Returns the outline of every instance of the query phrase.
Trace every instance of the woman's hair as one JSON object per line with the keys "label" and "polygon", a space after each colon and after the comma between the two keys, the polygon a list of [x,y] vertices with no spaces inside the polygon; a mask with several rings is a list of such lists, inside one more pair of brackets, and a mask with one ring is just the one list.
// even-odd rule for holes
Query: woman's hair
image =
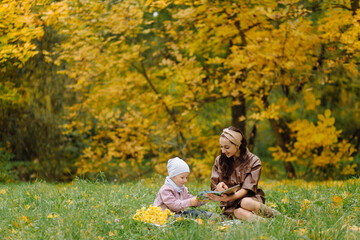
{"label": "woman's hair", "polygon": [[[219,163],[221,171],[221,176],[224,179],[228,179],[232,173],[235,160],[233,156],[229,158],[223,153],[220,150],[220,156]],[[243,157],[244,155],[247,151],[247,141],[243,133],[238,129],[232,126],[231,126],[227,129],[238,132],[242,135],[242,138],[241,143],[239,147],[240,151],[240,162],[243,164],[245,164],[245,160]],[[222,133],[220,137],[227,137],[223,134]]]}

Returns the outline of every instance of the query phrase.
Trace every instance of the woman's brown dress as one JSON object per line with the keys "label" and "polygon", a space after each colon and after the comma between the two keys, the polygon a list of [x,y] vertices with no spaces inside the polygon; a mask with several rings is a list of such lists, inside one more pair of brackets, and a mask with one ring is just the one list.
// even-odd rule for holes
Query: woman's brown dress
{"label": "woman's brown dress", "polygon": [[[223,182],[229,187],[239,184],[241,188],[248,190],[248,192],[245,197],[249,197],[256,201],[261,203],[265,203],[265,195],[263,191],[257,187],[260,176],[261,170],[261,162],[259,158],[255,155],[248,151],[247,152],[244,157],[244,159],[247,164],[241,164],[241,160],[235,158],[233,170],[231,175],[227,178],[222,178],[222,176],[219,162],[220,156],[217,157],[213,166],[211,177],[211,189],[214,190],[219,182]],[[241,207],[240,206],[242,198],[237,200],[228,202],[221,202],[220,206],[224,209],[224,213],[227,215],[233,215],[234,210]]]}

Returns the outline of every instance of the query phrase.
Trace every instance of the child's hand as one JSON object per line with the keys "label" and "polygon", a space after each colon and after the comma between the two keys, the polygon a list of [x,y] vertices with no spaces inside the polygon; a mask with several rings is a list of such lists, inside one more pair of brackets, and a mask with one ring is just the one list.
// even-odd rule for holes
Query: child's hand
{"label": "child's hand", "polygon": [[190,205],[193,206],[197,206],[198,204],[198,199],[195,197],[194,197],[190,199]]}

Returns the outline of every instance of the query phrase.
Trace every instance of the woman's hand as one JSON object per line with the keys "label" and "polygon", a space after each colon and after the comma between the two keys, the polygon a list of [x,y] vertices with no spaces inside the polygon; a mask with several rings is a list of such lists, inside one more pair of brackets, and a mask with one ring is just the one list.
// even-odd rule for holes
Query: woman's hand
{"label": "woman's hand", "polygon": [[211,200],[215,201],[219,201],[226,202],[236,200],[235,196],[234,194],[229,196],[224,194],[223,194],[220,196],[213,194],[208,193],[207,195]]}
{"label": "woman's hand", "polygon": [[223,191],[229,188],[228,187],[224,182],[219,182],[215,189],[215,191]]}
{"label": "woman's hand", "polygon": [[235,193],[231,195],[222,194],[221,196],[216,195],[208,193],[207,196],[212,200],[217,201],[221,201],[225,202],[232,201],[245,197],[248,192],[249,191],[245,189],[241,189]]}

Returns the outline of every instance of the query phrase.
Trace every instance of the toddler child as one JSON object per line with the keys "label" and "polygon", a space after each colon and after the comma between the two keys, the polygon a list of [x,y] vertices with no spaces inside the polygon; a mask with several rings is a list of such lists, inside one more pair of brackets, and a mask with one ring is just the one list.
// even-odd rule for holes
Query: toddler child
{"label": "toddler child", "polygon": [[195,197],[189,193],[188,189],[184,185],[187,181],[190,171],[189,167],[185,161],[177,157],[169,159],[167,164],[168,176],[166,177],[164,185],[160,189],[152,206],[160,206],[163,210],[168,209],[175,213],[175,217],[182,216],[186,217],[188,216],[195,217],[195,218],[200,216],[207,217],[211,217],[215,214],[209,212],[192,209],[186,209],[192,206],[192,207],[196,207],[205,204],[205,202],[200,201]]}

